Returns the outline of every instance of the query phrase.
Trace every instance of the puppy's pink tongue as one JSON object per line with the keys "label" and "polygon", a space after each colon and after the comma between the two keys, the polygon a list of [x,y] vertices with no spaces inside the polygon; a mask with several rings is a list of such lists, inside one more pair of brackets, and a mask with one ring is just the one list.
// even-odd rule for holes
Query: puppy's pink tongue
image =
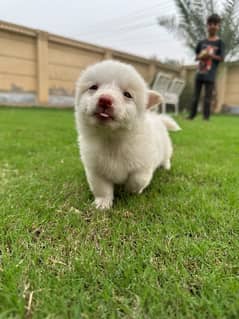
{"label": "puppy's pink tongue", "polygon": [[105,113],[100,113],[100,116],[107,118],[109,118],[109,115]]}

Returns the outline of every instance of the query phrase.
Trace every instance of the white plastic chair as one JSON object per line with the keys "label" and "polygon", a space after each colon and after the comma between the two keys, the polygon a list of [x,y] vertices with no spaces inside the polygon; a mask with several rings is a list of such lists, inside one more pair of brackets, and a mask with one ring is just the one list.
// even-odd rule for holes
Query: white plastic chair
{"label": "white plastic chair", "polygon": [[166,108],[167,104],[171,104],[175,106],[175,114],[178,114],[179,106],[179,99],[182,92],[185,86],[185,82],[183,79],[177,78],[172,79],[172,76],[168,74],[159,72],[156,77],[154,82],[152,86],[152,89],[158,92],[164,97],[164,101],[162,104],[162,113],[166,113]]}
{"label": "white plastic chair", "polygon": [[164,96],[165,98],[165,104],[171,104],[175,106],[175,114],[178,114],[179,108],[179,99],[182,92],[185,86],[185,82],[183,79],[175,78],[171,83],[167,91]]}
{"label": "white plastic chair", "polygon": [[[166,92],[168,91],[169,86],[172,81],[172,76],[168,74],[160,72],[159,72],[156,77],[153,83],[152,88],[154,90],[160,93],[163,97],[165,99]],[[161,103],[162,107],[162,113],[166,113],[166,101],[164,101]]]}

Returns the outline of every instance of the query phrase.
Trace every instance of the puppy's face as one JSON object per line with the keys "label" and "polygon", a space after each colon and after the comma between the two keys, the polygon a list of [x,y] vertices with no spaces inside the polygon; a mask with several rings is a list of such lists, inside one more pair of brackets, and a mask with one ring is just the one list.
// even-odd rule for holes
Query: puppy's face
{"label": "puppy's face", "polygon": [[105,126],[114,129],[126,127],[130,127],[134,122],[145,111],[148,98],[148,92],[144,81],[134,68],[129,65],[114,61],[104,61],[90,67],[83,73],[79,80],[77,85],[76,102],[76,110],[78,114],[87,124],[92,125]]}

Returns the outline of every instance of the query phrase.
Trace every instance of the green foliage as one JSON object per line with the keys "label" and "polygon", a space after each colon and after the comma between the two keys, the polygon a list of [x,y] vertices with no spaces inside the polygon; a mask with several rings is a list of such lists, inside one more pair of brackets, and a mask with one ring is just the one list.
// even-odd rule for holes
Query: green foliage
{"label": "green foliage", "polygon": [[208,16],[213,13],[217,13],[221,16],[222,20],[220,34],[220,36],[225,43],[225,49],[226,59],[230,60],[236,57],[239,51],[239,0],[228,0],[224,1],[221,9],[219,11],[219,4],[217,0],[174,0],[177,8],[177,16],[162,16],[158,18],[158,23],[176,36],[183,40],[190,49],[194,51],[198,41],[207,37],[206,21]]}
{"label": "green foliage", "polygon": [[65,319],[92,319],[107,318],[138,319],[205,319],[238,318],[239,268],[238,250],[239,215],[238,204],[239,193],[238,138],[238,117],[214,116],[211,122],[204,122],[199,118],[192,122],[177,118],[183,130],[172,135],[175,148],[172,169],[168,172],[160,169],[156,174],[150,187],[140,196],[130,196],[122,188],[116,189],[115,207],[107,212],[96,211],[91,204],[93,199],[88,187],[82,165],[79,158],[73,112],[64,110],[0,108],[0,267],[0,318]]}

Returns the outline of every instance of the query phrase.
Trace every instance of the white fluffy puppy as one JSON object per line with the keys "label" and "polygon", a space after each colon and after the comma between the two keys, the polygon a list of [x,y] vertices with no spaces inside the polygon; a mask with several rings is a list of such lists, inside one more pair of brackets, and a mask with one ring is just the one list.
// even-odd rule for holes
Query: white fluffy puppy
{"label": "white fluffy puppy", "polygon": [[160,95],[153,91],[149,91],[143,79],[132,66],[116,61],[107,60],[88,67],[82,74],[77,83],[75,106],[75,114],[78,133],[81,157],[84,165],[89,186],[95,197],[95,206],[100,209],[107,209],[112,206],[113,200],[114,184],[125,184],[127,190],[134,193],[141,193],[149,184],[156,169],[161,166],[170,170],[170,161],[172,154],[172,145],[167,130],[170,129],[175,131],[180,129],[176,122],[168,116],[159,115],[148,110],[151,106],[160,103]]}

